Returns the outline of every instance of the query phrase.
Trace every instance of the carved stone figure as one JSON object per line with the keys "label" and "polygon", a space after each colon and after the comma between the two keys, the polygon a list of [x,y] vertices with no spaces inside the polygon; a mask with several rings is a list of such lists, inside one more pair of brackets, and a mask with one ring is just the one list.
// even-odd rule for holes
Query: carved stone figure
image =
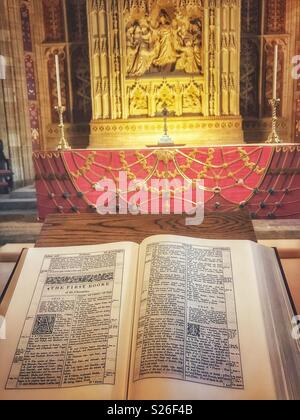
{"label": "carved stone figure", "polygon": [[154,42],[153,30],[149,24],[149,22],[145,17],[139,21],[134,23],[133,26],[129,27],[127,31],[127,69],[129,74],[136,76],[141,76],[149,70],[152,64],[153,60],[157,55],[159,45]]}
{"label": "carved stone figure", "polygon": [[158,28],[157,30],[158,34],[158,40],[160,47],[158,56],[153,62],[154,66],[160,67],[164,67],[171,64],[175,63],[177,59],[177,55],[175,47],[175,39],[176,33],[174,29],[170,18],[165,10],[161,10],[159,17]]}
{"label": "carved stone figure", "polygon": [[184,16],[178,11],[172,19],[166,9],[161,9],[154,23],[152,17],[147,15],[139,19],[133,19],[127,27],[126,34],[127,58],[127,74],[131,77],[139,77],[148,72],[171,72],[178,71],[190,74],[198,74],[202,69],[201,63],[202,59],[202,23],[200,18],[190,18],[186,15]]}
{"label": "carved stone figure", "polygon": [[199,69],[201,69],[201,50],[198,44],[194,45],[194,41],[192,37],[189,37],[184,40],[184,44],[181,48],[181,55],[177,62],[176,66],[176,70],[182,70],[190,74],[199,72]]}

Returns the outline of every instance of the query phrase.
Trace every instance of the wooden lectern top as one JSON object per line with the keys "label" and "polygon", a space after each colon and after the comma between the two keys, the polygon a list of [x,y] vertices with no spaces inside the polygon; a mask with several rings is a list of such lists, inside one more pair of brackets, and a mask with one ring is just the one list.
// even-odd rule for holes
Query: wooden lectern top
{"label": "wooden lectern top", "polygon": [[118,242],[123,241],[132,241],[140,243],[146,238],[152,235],[166,234],[183,236],[196,237],[206,239],[249,240],[256,241],[256,237],[252,223],[247,213],[242,211],[228,213],[210,213],[205,216],[204,223],[198,226],[186,226],[186,215],[141,215],[137,216],[127,215],[119,215],[101,216],[97,214],[63,215],[51,215],[47,217],[35,247],[49,247],[72,246],[89,245]]}

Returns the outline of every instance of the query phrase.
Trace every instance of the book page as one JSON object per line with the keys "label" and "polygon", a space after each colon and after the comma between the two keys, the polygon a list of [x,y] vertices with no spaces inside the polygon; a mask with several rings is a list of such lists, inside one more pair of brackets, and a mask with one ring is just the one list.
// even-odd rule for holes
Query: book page
{"label": "book page", "polygon": [[251,254],[251,246],[249,242],[210,241],[170,236],[158,236],[147,239],[141,246],[134,333],[129,398],[138,399],[276,399],[276,392],[266,338],[262,312]]}
{"label": "book page", "polygon": [[277,259],[276,250],[259,245],[253,243],[252,246],[255,266],[260,280],[258,286],[260,291],[260,295],[264,303],[263,308],[264,320],[269,346],[272,349],[271,356],[274,378],[280,399],[296,400],[300,400],[300,338],[297,339],[294,331],[296,310],[293,306],[292,298],[289,294],[289,290],[280,266]]}
{"label": "book page", "polygon": [[52,249],[35,249],[28,252],[14,295],[6,315],[7,340],[0,341],[0,358],[1,362],[0,383],[0,399],[42,398],[51,399],[126,399],[132,329],[136,274],[138,251],[138,245],[129,243],[108,245]]}

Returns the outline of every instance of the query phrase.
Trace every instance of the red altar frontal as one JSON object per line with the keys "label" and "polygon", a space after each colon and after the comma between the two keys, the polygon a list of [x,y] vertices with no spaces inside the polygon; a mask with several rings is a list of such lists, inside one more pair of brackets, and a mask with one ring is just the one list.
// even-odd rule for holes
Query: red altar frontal
{"label": "red altar frontal", "polygon": [[[98,199],[103,194],[107,194],[111,188],[110,183],[114,182],[117,194],[122,194],[130,204],[133,197],[143,188],[149,192],[154,179],[158,180],[181,181],[178,185],[190,183],[194,189],[203,187],[204,193],[205,211],[231,212],[241,208],[247,209],[253,219],[280,218],[300,218],[300,145],[254,145],[228,146],[183,148],[154,148],[139,150],[77,150],[58,152],[38,152],[33,155],[36,174],[36,182],[39,217],[44,220],[48,214],[59,213],[95,213]],[[161,211],[172,213],[172,199],[176,192],[176,184],[172,183],[171,196],[168,208],[159,207]],[[125,174],[128,182],[127,191],[121,190],[119,183],[120,173]],[[107,188],[99,188],[99,181],[107,182]],[[145,203],[137,202],[137,209],[145,207]],[[158,195],[162,201],[163,181]],[[199,187],[195,180],[203,180],[203,186]],[[146,204],[150,208],[150,199]]]}

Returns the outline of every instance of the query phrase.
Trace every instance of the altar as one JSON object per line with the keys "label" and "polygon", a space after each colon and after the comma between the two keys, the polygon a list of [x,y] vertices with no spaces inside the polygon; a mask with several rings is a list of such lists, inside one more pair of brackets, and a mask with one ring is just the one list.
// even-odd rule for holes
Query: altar
{"label": "altar", "polygon": [[[98,199],[107,192],[107,188],[102,190],[96,187],[101,180],[115,182],[117,194],[120,190],[119,179],[120,173],[125,174],[127,181],[136,186],[128,188],[126,197],[129,202],[133,195],[142,188],[151,190],[151,180],[189,182],[195,190],[195,180],[203,181],[203,191],[204,207],[206,212],[230,212],[240,209],[248,211],[253,219],[268,219],[280,218],[285,219],[300,218],[300,144],[270,145],[255,145],[199,147],[132,149],[77,150],[38,152],[33,155],[36,174],[36,183],[39,219],[44,220],[48,214],[95,213]],[[173,213],[171,196],[170,207],[162,209],[167,213]],[[138,214],[141,203],[139,202],[136,210]]]}

